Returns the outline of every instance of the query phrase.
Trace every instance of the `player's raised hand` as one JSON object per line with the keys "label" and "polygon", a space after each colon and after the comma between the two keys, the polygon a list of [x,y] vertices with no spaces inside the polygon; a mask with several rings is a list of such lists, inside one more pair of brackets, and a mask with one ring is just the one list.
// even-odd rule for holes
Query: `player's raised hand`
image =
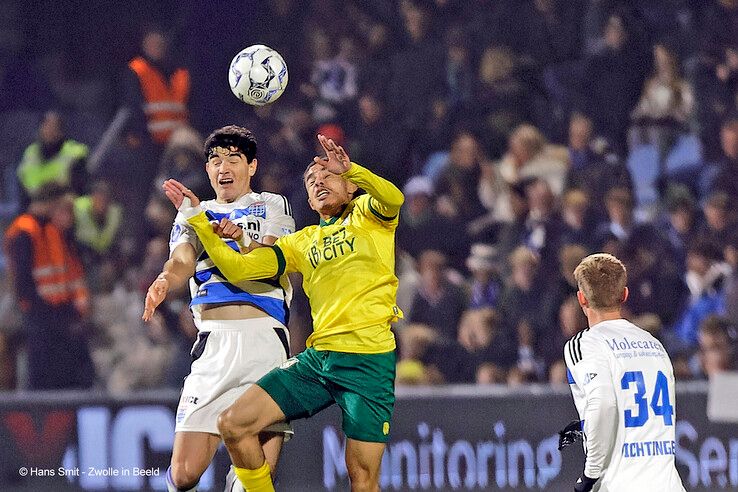
{"label": "player's raised hand", "polygon": [[143,320],[148,322],[152,317],[156,308],[165,299],[169,289],[169,281],[161,274],[150,286],[146,294],[144,311],[142,317]]}
{"label": "player's raised hand", "polygon": [[198,197],[194,193],[181,183],[173,179],[167,179],[162,186],[165,194],[178,210],[182,207],[186,197],[190,202],[189,206],[195,207],[199,205],[200,201]]}
{"label": "player's raised hand", "polygon": [[213,224],[213,229],[216,234],[220,237],[234,240],[239,241],[243,235],[243,229],[228,219],[224,217],[219,222]]}
{"label": "player's raised hand", "polygon": [[335,174],[342,174],[348,171],[351,166],[351,161],[348,155],[342,146],[336,144],[332,139],[328,138],[321,134],[318,134],[317,137],[326,154],[327,159],[321,162],[328,171]]}

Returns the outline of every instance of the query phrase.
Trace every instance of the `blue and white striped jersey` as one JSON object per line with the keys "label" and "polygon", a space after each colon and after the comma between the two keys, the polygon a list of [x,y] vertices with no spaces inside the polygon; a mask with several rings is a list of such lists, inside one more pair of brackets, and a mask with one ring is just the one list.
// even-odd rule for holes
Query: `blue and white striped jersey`
{"label": "blue and white striped jersey", "polygon": [[675,385],[672,364],[662,344],[650,334],[623,318],[601,322],[579,333],[566,343],[564,350],[568,378],[585,437],[585,475],[591,478],[599,478],[592,491],[683,492],[684,488],[675,467],[675,430],[676,418]]}
{"label": "blue and white striped jersey", "polygon": [[[190,305],[194,316],[197,320],[203,305],[242,303],[252,304],[287,326],[289,304],[291,300],[292,289],[286,274],[277,280],[269,279],[254,281],[245,281],[234,284],[228,282],[209,258],[196,234],[183,217],[179,213],[174,222],[170,238],[170,254],[180,244],[190,244],[194,247],[197,257],[195,274],[190,280],[190,288],[192,300]],[[241,227],[254,241],[261,242],[265,236],[279,237],[295,232],[295,224],[288,201],[284,196],[266,192],[252,192],[231,203],[218,203],[214,200],[202,201],[201,205],[212,222],[216,222],[225,217]],[[239,245],[234,240],[223,240],[237,252]]]}

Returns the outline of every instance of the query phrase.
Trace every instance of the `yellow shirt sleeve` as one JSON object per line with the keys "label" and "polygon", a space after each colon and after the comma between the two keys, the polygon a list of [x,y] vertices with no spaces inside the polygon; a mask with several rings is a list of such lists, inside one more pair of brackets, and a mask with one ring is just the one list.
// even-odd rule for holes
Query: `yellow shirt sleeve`
{"label": "yellow shirt sleeve", "polygon": [[210,258],[229,282],[235,283],[247,280],[256,280],[279,276],[284,272],[286,265],[282,250],[278,247],[263,247],[257,248],[244,255],[232,249],[218,236],[213,232],[212,227],[203,211],[197,215],[188,219],[188,223],[193,227]]}
{"label": "yellow shirt sleeve", "polygon": [[357,163],[352,163],[351,169],[341,175],[356,185],[363,189],[371,196],[368,205],[372,213],[382,220],[389,221],[395,218],[399,212],[401,206],[404,202],[404,195],[393,183],[373,173]]}

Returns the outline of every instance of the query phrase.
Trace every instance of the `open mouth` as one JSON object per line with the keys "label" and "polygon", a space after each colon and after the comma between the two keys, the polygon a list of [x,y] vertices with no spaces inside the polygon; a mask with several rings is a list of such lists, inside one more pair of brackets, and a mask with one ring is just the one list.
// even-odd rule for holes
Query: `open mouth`
{"label": "open mouth", "polygon": [[226,185],[233,184],[234,182],[233,178],[222,178],[218,180],[219,185]]}
{"label": "open mouth", "polygon": [[322,190],[321,190],[316,194],[316,198],[321,199],[322,199],[328,196],[330,192],[328,190],[324,189]]}

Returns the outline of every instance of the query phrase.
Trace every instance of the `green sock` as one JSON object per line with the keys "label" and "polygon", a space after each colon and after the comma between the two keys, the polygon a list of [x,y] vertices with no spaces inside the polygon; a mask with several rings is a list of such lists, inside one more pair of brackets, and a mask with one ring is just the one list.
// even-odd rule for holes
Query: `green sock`
{"label": "green sock", "polygon": [[234,472],[247,492],[274,492],[274,488],[272,483],[269,464],[265,461],[263,465],[257,469],[252,469],[240,468],[234,465]]}

